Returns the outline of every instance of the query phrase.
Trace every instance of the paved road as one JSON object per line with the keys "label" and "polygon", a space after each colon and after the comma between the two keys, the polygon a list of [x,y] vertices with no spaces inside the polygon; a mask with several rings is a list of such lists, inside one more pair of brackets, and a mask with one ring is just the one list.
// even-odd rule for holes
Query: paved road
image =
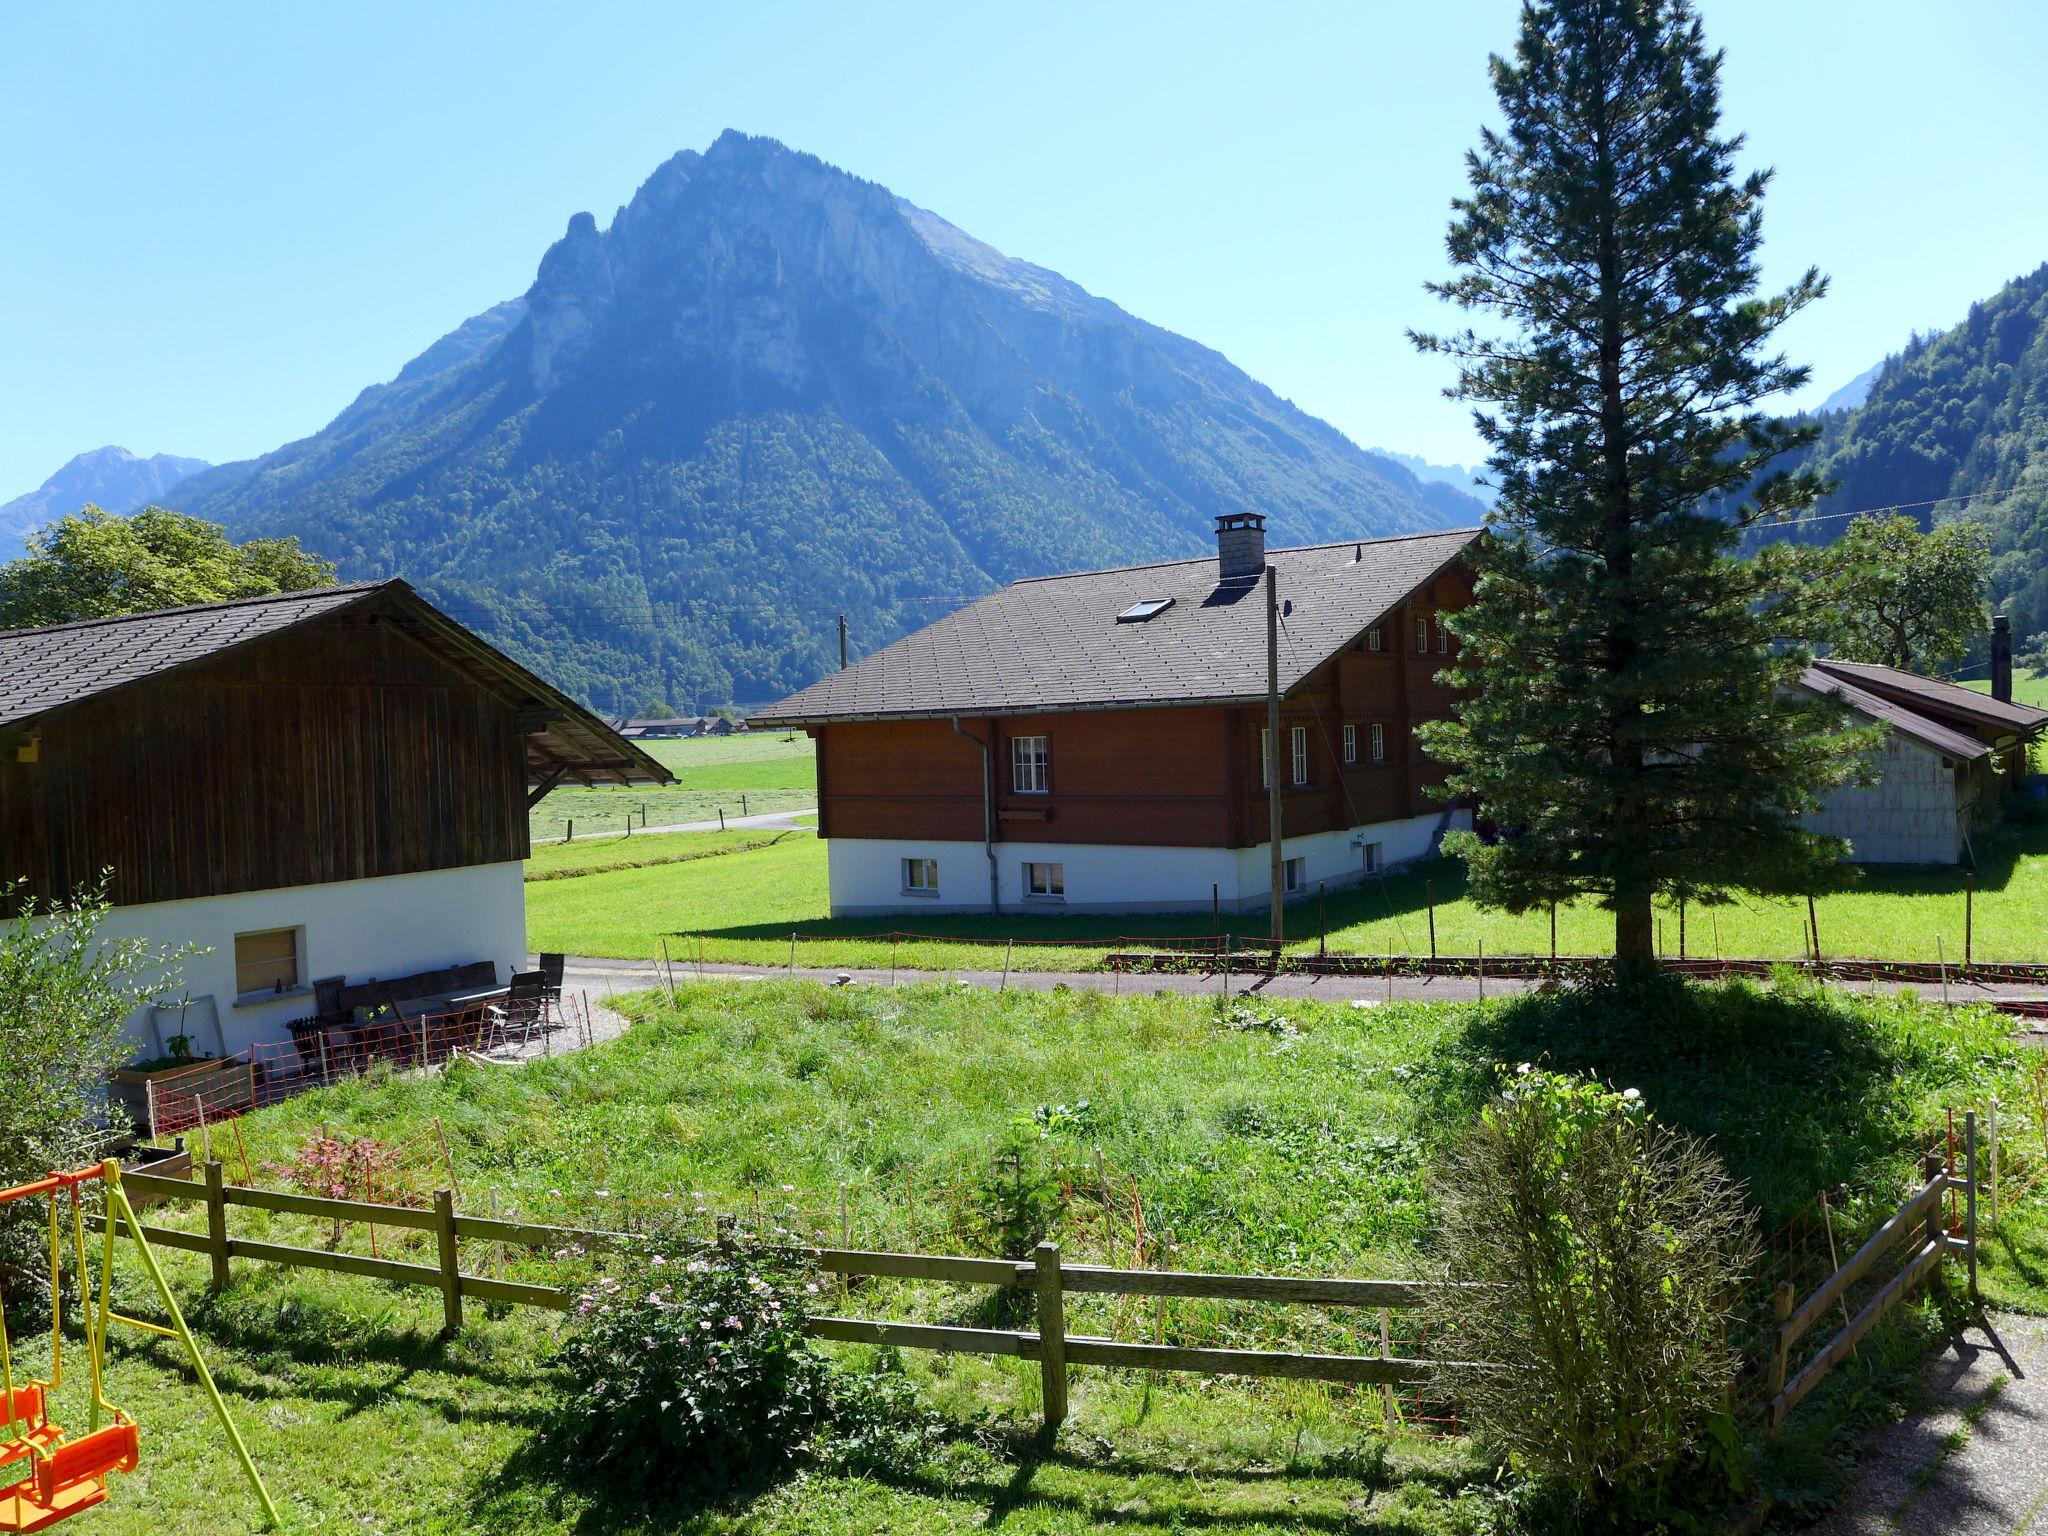
{"label": "paved road", "polygon": [[1817,1536],[1890,1536],[1894,1533],[1940,1532],[1945,1536],[2048,1536],[2048,1320],[1994,1313],[1972,1325],[1938,1357],[1929,1377],[1932,1407],[1881,1434],[1863,1464],[1850,1500],[1817,1528]]}
{"label": "paved road", "polygon": [[[1006,979],[999,970],[896,971],[880,968],[783,967],[694,962],[677,959],[672,967],[675,983],[786,978],[880,986],[935,980],[981,987],[1049,991],[1059,986],[1105,992],[1219,994],[1227,982],[1221,972],[1124,975],[1119,973],[1012,971]],[[1389,1000],[1470,1001],[1481,996],[1481,983],[1474,977],[1394,977],[1322,976],[1271,976],[1235,971],[1227,980],[1230,995],[1370,1003]],[[661,962],[569,957],[564,990],[590,992],[593,998],[664,984]],[[1954,999],[2044,996],[2041,987],[1971,985],[1950,983]],[[1539,981],[1490,978],[1483,983],[1485,997],[1535,990]],[[1837,983],[1853,990],[1886,990],[1895,984]],[[1938,984],[1915,988],[1930,998],[1940,993]]]}
{"label": "paved road", "polygon": [[[816,816],[816,807],[740,816],[729,816],[722,822],[716,818],[686,823],[636,827],[632,835],[713,831],[727,829],[813,830],[794,818]],[[627,833],[615,830],[595,830],[584,833],[582,840],[625,837]],[[550,839],[558,843],[562,839]]]}

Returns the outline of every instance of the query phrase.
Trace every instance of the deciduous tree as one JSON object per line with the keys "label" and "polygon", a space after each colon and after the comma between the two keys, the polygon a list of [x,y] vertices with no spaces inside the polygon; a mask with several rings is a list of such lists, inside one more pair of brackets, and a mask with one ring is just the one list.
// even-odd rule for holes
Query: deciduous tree
{"label": "deciduous tree", "polygon": [[1911,516],[1856,516],[1839,539],[1825,546],[1781,546],[1771,553],[1784,561],[1789,614],[1797,635],[1843,659],[1924,671],[1958,662],[1985,632],[1988,612],[1985,592],[1990,563],[1990,530],[1977,522],[1949,522],[1923,533]]}
{"label": "deciduous tree", "polygon": [[1468,862],[1476,899],[1515,911],[1590,892],[1614,909],[1616,962],[1630,969],[1654,963],[1654,901],[1659,892],[1716,899],[1732,889],[1808,889],[1827,878],[1844,845],[1802,830],[1799,815],[1856,768],[1860,754],[1829,705],[1792,689],[1803,659],[1773,647],[1764,573],[1734,556],[1742,525],[1806,508],[1823,487],[1814,475],[1765,474],[1771,460],[1812,433],[1759,411],[1759,401],[1803,383],[1807,373],[1769,350],[1774,331],[1825,290],[1814,270],[1771,298],[1756,296],[1765,172],[1736,173],[1741,141],[1720,131],[1719,59],[1684,0],[1557,0],[1524,6],[1514,57],[1491,61],[1504,128],[1483,131],[1446,242],[1459,274],[1431,291],[1502,323],[1496,332],[1413,337],[1420,347],[1458,361],[1454,397],[1475,401],[1499,495],[1480,560],[1478,602],[1453,624],[1462,644],[1455,680],[1478,690],[1458,719],[1428,729],[1428,749],[1454,766],[1450,790],[1475,798],[1508,835],[1487,844],[1469,833],[1445,842]]}
{"label": "deciduous tree", "polygon": [[27,554],[0,568],[0,627],[27,627],[333,585],[335,566],[303,551],[296,538],[262,539],[236,546],[219,525],[154,506],[123,518],[91,505],[29,536]]}

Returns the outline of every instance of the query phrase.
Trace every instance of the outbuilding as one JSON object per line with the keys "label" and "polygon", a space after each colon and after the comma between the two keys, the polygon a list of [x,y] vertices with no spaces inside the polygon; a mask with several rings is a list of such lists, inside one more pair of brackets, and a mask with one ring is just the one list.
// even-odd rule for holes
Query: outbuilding
{"label": "outbuilding", "polygon": [[369,980],[488,960],[503,979],[526,961],[523,871],[530,804],[557,784],[667,783],[668,770],[583,707],[427,603],[399,579],[0,633],[0,921],[19,916],[24,900],[59,901],[107,876],[114,909],[107,932],[191,949],[173,1005],[214,1021],[194,1046],[223,1056],[283,1037],[289,1021],[310,1013],[315,978]]}

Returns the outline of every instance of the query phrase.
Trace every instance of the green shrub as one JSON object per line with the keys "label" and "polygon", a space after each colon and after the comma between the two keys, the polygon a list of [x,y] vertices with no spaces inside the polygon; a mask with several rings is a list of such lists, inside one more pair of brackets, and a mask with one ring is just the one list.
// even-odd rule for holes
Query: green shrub
{"label": "green shrub", "polygon": [[1732,1298],[1755,1261],[1756,1245],[1739,1189],[1703,1143],[1653,1120],[1637,1094],[1525,1066],[1503,1076],[1499,1092],[1437,1174],[1442,1243],[1453,1277],[1482,1285],[1433,1304],[1432,1329],[1455,1340],[1460,1357],[1500,1367],[1488,1372],[1445,1371],[1439,1389],[1463,1401],[1477,1429],[1539,1483],[1560,1485],[1583,1514],[1577,1528],[1651,1529],[1676,1522],[1683,1511],[1724,1500],[1738,1477],[1727,1391],[1738,1362],[1726,1339]]}
{"label": "green shrub", "polygon": [[802,1330],[805,1294],[800,1273],[785,1261],[752,1249],[735,1248],[708,1255],[654,1254],[623,1275],[602,1277],[580,1295],[574,1308],[577,1324],[557,1358],[572,1383],[551,1435],[585,1470],[652,1498],[721,1495],[761,1484],[794,1464],[824,1414],[828,1403],[828,1363],[808,1346]]}

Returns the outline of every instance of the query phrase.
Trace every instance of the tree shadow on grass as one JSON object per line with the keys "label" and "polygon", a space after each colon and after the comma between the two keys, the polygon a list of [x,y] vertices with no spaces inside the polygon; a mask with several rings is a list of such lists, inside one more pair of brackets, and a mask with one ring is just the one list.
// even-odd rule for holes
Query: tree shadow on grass
{"label": "tree shadow on grass", "polygon": [[1421,1075],[1432,1122],[1448,1136],[1465,1123],[1495,1088],[1500,1070],[1523,1063],[1594,1076],[1620,1088],[1637,1088],[1658,1118],[1709,1140],[1766,1222],[1786,1220],[1825,1188],[1894,1190],[1917,1148],[1919,1094],[1955,1049],[1934,1030],[1901,1028],[1916,1004],[1893,998],[1856,997],[1821,987],[1688,984],[1667,978],[1631,992],[1604,984],[1517,997],[1466,1016]]}

